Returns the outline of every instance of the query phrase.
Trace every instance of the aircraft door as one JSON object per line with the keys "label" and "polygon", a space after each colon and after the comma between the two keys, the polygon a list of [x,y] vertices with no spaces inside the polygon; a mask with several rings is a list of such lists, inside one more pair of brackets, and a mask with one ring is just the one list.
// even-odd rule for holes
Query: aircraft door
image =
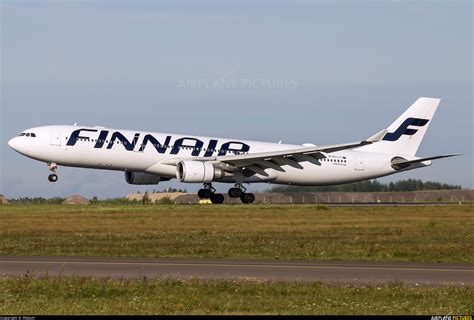
{"label": "aircraft door", "polygon": [[363,156],[360,154],[356,154],[355,157],[355,167],[354,169],[358,171],[364,171],[364,165]]}
{"label": "aircraft door", "polygon": [[61,146],[61,133],[60,129],[56,127],[52,127],[51,132],[51,145],[54,146]]}

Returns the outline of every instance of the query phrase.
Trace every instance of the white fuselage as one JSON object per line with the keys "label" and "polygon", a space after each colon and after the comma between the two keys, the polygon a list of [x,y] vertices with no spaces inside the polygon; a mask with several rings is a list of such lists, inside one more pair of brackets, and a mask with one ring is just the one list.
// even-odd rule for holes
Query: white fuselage
{"label": "white fuselage", "polygon": [[[294,145],[220,138],[112,129],[100,127],[64,126],[45,126],[25,130],[24,135],[13,138],[9,143],[12,148],[24,155],[37,160],[65,166],[149,173],[168,178],[176,178],[176,160],[184,159],[190,160],[199,158],[201,160],[219,155],[240,154],[249,154],[301,148],[301,145]],[[264,175],[258,173],[245,177],[240,181],[230,176],[214,181],[231,182],[269,182],[279,184],[306,185],[324,185],[348,183],[387,175],[397,172],[390,164],[395,154],[389,154],[361,151],[356,148],[327,154],[325,158],[318,161],[299,161],[299,166],[281,165],[282,171],[266,167]]]}

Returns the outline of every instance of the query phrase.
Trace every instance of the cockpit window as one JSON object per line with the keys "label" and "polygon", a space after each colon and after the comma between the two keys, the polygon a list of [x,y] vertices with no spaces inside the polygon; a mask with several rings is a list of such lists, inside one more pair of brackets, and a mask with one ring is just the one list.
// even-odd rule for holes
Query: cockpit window
{"label": "cockpit window", "polygon": [[34,133],[22,133],[18,136],[34,137],[36,137],[36,134]]}

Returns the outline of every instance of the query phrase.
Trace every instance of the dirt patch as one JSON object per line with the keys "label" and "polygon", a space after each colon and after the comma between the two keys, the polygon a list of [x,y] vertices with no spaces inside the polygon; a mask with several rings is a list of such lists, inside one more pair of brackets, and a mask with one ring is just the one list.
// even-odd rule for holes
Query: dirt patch
{"label": "dirt patch", "polygon": [[84,197],[83,197],[79,195],[74,195],[69,197],[64,200],[63,204],[89,204],[90,202],[89,200]]}
{"label": "dirt patch", "polygon": [[[152,203],[158,202],[163,199],[168,199],[174,202],[175,199],[181,196],[186,195],[186,193],[178,192],[173,192],[169,193],[148,193],[147,195],[149,199]],[[128,196],[127,194],[127,199],[131,201],[142,201],[144,196],[144,194],[129,194]]]}
{"label": "dirt patch", "polygon": [[2,195],[0,195],[0,204],[4,205],[2,204],[8,205],[9,203],[7,199]]}

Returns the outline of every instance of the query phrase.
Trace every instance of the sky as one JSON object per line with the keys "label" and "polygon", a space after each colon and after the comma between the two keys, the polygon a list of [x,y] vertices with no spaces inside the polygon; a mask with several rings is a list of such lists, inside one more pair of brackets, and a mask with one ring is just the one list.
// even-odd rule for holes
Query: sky
{"label": "sky", "polygon": [[[59,182],[49,184],[47,165],[22,156],[8,147],[8,140],[27,128],[44,125],[63,124],[98,125],[116,128],[201,135],[299,144],[310,143],[321,145],[349,142],[366,138],[387,127],[420,96],[442,98],[441,103],[417,155],[428,156],[449,153],[463,153],[460,157],[435,161],[431,167],[407,172],[380,179],[384,182],[413,178],[460,185],[466,188],[474,188],[473,141],[472,49],[472,1],[273,1],[167,1],[0,1],[1,18],[0,113],[0,192],[8,197],[33,196],[51,197],[77,194],[102,198],[119,197],[131,192],[176,187],[194,191],[200,186],[169,182],[146,188],[126,184],[122,172],[59,167]],[[264,190],[269,185],[260,183],[250,190]],[[227,186],[217,184],[218,190],[225,191]]]}

